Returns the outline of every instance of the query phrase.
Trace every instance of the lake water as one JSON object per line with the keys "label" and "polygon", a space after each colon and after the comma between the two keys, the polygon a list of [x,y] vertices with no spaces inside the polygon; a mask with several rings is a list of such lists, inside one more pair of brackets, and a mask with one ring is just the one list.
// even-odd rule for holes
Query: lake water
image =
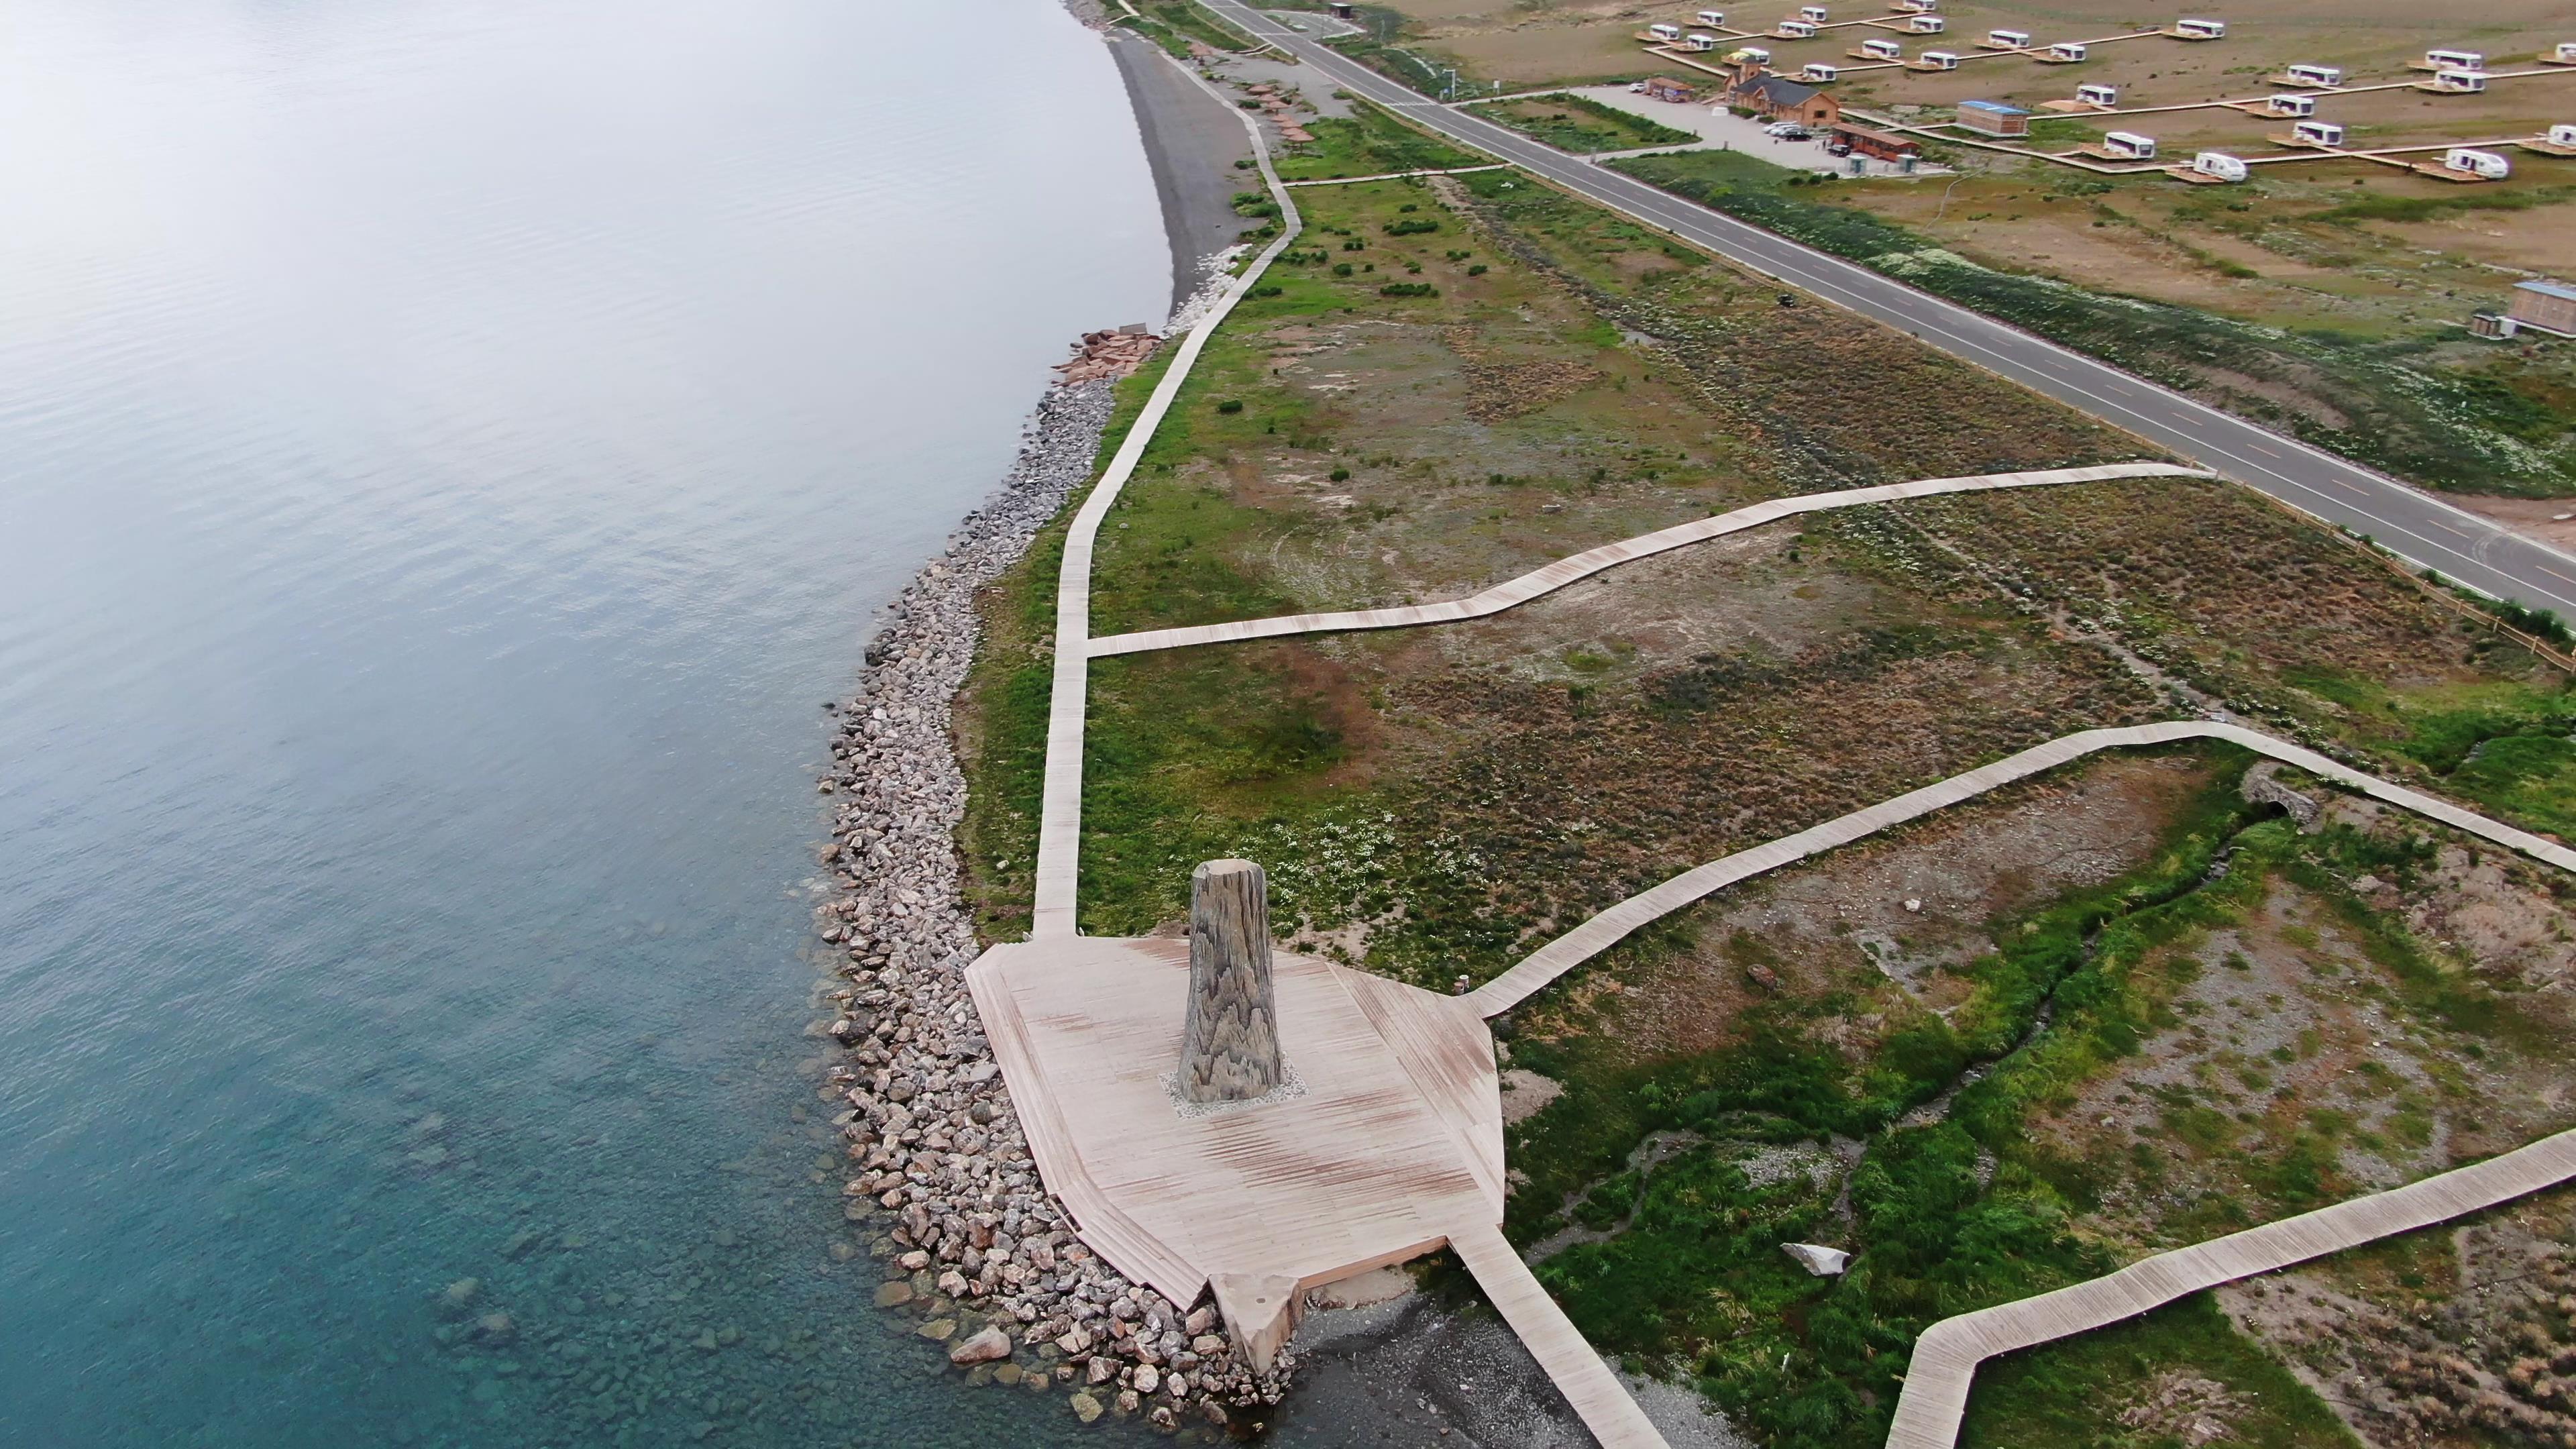
{"label": "lake water", "polygon": [[[31,1446],[962,1445],[1073,1440],[1063,1402],[940,1382],[941,1353],[866,1306],[874,1265],[834,1262],[839,1178],[804,1063],[816,969],[803,957],[829,699],[852,681],[872,611],[1003,471],[1022,416],[1078,331],[1158,316],[1169,262],[1148,173],[1111,58],[1048,0],[957,8],[822,0],[14,0],[0,61],[0,819],[0,1443]],[[516,1337],[477,1343],[437,1301],[466,1277]]]}

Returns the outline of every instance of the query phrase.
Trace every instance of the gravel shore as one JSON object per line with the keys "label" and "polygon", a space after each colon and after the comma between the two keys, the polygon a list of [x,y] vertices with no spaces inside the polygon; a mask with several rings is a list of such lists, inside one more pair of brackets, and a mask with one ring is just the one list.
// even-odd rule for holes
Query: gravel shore
{"label": "gravel shore", "polygon": [[954,838],[966,788],[951,746],[951,708],[978,641],[974,594],[1010,565],[1089,477],[1112,406],[1112,382],[1098,380],[1048,389],[1001,491],[969,517],[888,607],[857,692],[841,705],[834,767],[817,788],[836,799],[831,838],[820,849],[837,888],[817,910],[817,932],[841,957],[834,1018],[817,1026],[846,1050],[821,1089],[848,1143],[847,1215],[888,1270],[877,1304],[912,1313],[969,1379],[1062,1393],[1078,1417],[1140,1413],[1159,1426],[1226,1423],[1229,1408],[1276,1401],[1288,1365],[1257,1378],[1235,1353],[1212,1310],[1174,1304],[1112,1271],[1075,1238],[1061,1206],[1044,1189],[962,979],[979,946],[960,895]]}

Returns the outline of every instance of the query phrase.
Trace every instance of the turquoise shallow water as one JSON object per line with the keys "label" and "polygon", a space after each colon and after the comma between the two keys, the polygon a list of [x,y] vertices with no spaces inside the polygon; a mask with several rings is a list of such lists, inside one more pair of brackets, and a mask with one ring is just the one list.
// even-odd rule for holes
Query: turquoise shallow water
{"label": "turquoise shallow water", "polygon": [[[1047,0],[1003,0],[976,11],[811,0],[379,0],[19,0],[0,67],[0,653],[0,1443],[15,1445],[983,1444],[1072,1438],[1061,1406],[940,1384],[938,1353],[863,1307],[875,1271],[829,1257],[840,1208],[810,1087],[805,924],[827,699],[852,679],[871,611],[999,475],[1049,365],[1078,330],[1153,316],[1168,267],[1149,178],[1109,57]],[[435,1300],[465,1277],[514,1325],[507,1343],[465,1334]]]}

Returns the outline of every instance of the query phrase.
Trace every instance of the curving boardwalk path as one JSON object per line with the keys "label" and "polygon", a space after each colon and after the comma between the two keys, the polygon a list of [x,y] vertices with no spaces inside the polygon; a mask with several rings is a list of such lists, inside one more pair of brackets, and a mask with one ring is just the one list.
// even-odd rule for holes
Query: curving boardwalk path
{"label": "curving boardwalk path", "polygon": [[1469,597],[1426,604],[1352,611],[1313,613],[1112,635],[1090,641],[1092,658],[1314,632],[1375,629],[1455,622],[1496,614],[1615,566],[1797,515],[1840,508],[1945,494],[2148,477],[2216,477],[2210,470],[2166,463],[2133,462],[2086,467],[1923,480],[1774,499],[1599,547],[1565,558]]}
{"label": "curving boardwalk path", "polygon": [[2231,742],[2576,874],[2576,850],[2502,824],[2448,802],[2356,771],[2313,751],[2238,725],[2203,721],[2178,721],[2083,731],[2061,737],[1925,787],[1687,871],[1607,909],[1539,949],[1467,997],[1487,1018],[1504,1012],[1645,925],[1733,883],[1785,866],[2106,749],[2145,746],[2191,739],[2217,739]]}
{"label": "curving boardwalk path", "polygon": [[1887,1441],[1888,1449],[1954,1449],[1977,1365],[1990,1357],[2115,1324],[2197,1291],[2438,1223],[2526,1195],[2576,1177],[2576,1131],[2560,1133],[2503,1155],[2382,1192],[2142,1260],[2106,1277],[1936,1322],[1917,1339]]}
{"label": "curving boardwalk path", "polygon": [[[1940,494],[2133,477],[2214,475],[2203,469],[2144,463],[1914,482],[1772,501],[1583,552],[1465,599],[1398,608],[1244,621],[1091,639],[1088,593],[1098,530],[1213,333],[1303,227],[1254,120],[1243,116],[1259,168],[1282,213],[1282,231],[1190,330],[1069,527],[1060,579],[1031,944],[1073,945],[1088,665],[1093,657],[1310,632],[1440,623],[1491,615],[1622,563],[1809,511]],[[1936,1323],[1919,1340],[1888,1443],[1896,1449],[1951,1449],[1977,1364],[1987,1357],[2113,1323],[2200,1289],[2471,1212],[2576,1176],[2576,1131],[2405,1187],[2145,1260],[2103,1279]],[[2199,721],[2082,731],[1675,877],[1592,918],[1472,993],[1465,1004],[1486,1018],[1508,1009],[1645,924],[1731,883],[1794,862],[2103,749],[2206,737],[2227,740],[2575,873],[2576,852],[2240,726]],[[1444,1234],[1601,1443],[1614,1449],[1655,1449],[1664,1442],[1492,1224],[1479,1220]],[[1018,1021],[977,992],[978,1013],[1009,1028]],[[1083,1232],[1115,1234],[1123,1220],[1085,1221]],[[1058,1120],[1061,1104],[1043,1101],[1034,1126]],[[1041,1175],[1079,1190],[1059,1164]],[[995,1029],[997,1055],[1018,1037]]]}
{"label": "curving boardwalk path", "polygon": [[[1216,304],[1191,328],[1069,527],[1057,593],[1057,620],[1033,904],[1032,937],[1076,935],[1075,913],[1080,829],[1081,787],[1089,657],[1089,585],[1097,533],[1211,336],[1279,254],[1295,241],[1302,229],[1301,216],[1276,173],[1258,122],[1250,113],[1239,113],[1253,143],[1253,154],[1268,189],[1281,209],[1282,233],[1224,290]],[[1195,84],[1207,84],[1183,66]]]}

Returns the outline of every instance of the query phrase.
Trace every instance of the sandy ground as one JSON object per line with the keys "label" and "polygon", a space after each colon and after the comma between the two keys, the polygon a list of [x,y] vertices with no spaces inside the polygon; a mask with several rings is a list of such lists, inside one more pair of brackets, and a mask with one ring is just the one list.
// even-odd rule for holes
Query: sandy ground
{"label": "sandy ground", "polygon": [[1251,154],[1250,140],[1235,113],[1167,59],[1151,43],[1120,31],[1107,37],[1129,92],[1160,199],[1173,257],[1173,303],[1176,307],[1199,287],[1207,258],[1230,247],[1250,222],[1232,209],[1231,198],[1239,190],[1258,189],[1258,176],[1235,168],[1234,162]]}
{"label": "sandy ground", "polygon": [[2562,499],[2533,500],[2494,496],[2448,494],[2448,500],[2465,509],[2506,526],[2526,536],[2558,548],[2576,552],[2576,500]]}

